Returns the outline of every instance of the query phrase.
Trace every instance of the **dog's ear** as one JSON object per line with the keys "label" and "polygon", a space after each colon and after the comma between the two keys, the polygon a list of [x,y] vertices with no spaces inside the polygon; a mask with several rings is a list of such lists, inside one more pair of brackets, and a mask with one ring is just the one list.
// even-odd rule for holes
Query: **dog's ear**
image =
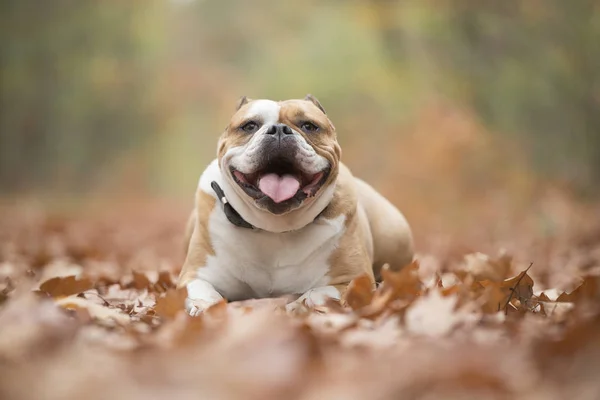
{"label": "dog's ear", "polygon": [[313,95],[309,94],[307,94],[304,99],[304,100],[312,102],[315,106],[316,106],[325,114],[327,114],[323,107],[320,103]]}
{"label": "dog's ear", "polygon": [[236,111],[238,111],[241,107],[249,102],[249,100],[246,96],[242,96],[238,101],[236,107]]}

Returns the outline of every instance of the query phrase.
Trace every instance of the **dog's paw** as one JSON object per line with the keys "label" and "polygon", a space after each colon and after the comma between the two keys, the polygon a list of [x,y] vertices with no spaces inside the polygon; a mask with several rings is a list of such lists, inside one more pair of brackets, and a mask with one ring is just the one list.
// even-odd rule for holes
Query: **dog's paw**
{"label": "dog's paw", "polygon": [[291,313],[298,312],[308,309],[324,305],[328,299],[340,300],[340,293],[338,289],[333,286],[325,286],[312,289],[311,289],[306,292],[296,300],[286,305],[286,311]]}
{"label": "dog's paw", "polygon": [[212,306],[224,300],[221,294],[218,293],[210,283],[199,279],[195,279],[187,285],[188,297],[185,302],[185,309],[190,316],[197,316]]}
{"label": "dog's paw", "polygon": [[189,315],[193,317],[197,316],[201,314],[209,308],[214,305],[220,302],[222,299],[215,301],[209,301],[197,299],[186,298],[185,303],[185,307],[186,311]]}

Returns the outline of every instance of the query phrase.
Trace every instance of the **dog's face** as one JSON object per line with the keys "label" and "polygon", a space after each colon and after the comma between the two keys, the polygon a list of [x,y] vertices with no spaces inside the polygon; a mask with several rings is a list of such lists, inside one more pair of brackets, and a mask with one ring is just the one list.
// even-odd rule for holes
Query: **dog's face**
{"label": "dog's face", "polygon": [[303,100],[290,100],[278,102],[267,100],[249,100],[242,98],[237,110],[219,141],[218,150],[218,160],[224,178],[230,181],[236,192],[246,203],[275,215],[282,215],[306,206],[320,196],[336,179],[341,155],[341,151],[337,141],[335,128],[316,99],[309,95]]}

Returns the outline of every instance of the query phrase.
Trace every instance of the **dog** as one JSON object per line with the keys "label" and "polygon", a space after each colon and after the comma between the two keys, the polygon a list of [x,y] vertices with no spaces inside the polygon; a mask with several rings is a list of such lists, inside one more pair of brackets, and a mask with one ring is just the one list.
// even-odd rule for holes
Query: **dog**
{"label": "dog", "polygon": [[231,301],[289,295],[300,296],[286,305],[288,310],[323,305],[330,299],[342,301],[348,284],[355,278],[366,274],[375,285],[384,264],[396,271],[413,261],[414,253],[411,228],[401,212],[368,184],[354,176],[341,161],[341,149],[338,143],[336,130],[319,101],[310,94],[303,99],[281,101],[240,99],[235,113],[218,141],[217,156],[201,175],[195,197],[195,206],[188,221],[185,237],[187,255],[178,279],[178,286],[187,288],[186,310],[193,317],[224,299]]}

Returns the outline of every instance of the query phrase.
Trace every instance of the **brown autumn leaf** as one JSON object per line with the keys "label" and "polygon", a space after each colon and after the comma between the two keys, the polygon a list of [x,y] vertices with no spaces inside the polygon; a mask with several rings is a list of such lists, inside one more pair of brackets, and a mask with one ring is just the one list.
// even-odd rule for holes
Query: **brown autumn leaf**
{"label": "brown autumn leaf", "polygon": [[382,268],[381,273],[383,282],[381,286],[381,291],[385,292],[389,291],[393,293],[393,298],[404,299],[411,299],[418,296],[423,286],[418,274],[419,266],[419,261],[415,261],[398,271],[391,270],[387,264]]}
{"label": "brown autumn leaf", "polygon": [[482,311],[488,313],[492,313],[503,310],[507,311],[513,309],[517,309],[528,310],[531,305],[531,301],[533,294],[533,287],[534,283],[532,278],[527,274],[528,268],[519,274],[513,277],[499,282],[487,280],[476,283],[485,288],[484,301],[482,304]]}
{"label": "brown autumn leaf", "polygon": [[[391,283],[401,271],[386,276],[367,306],[354,310],[332,302],[301,315],[283,315],[284,299],[263,299],[219,304],[197,319],[187,316],[180,301],[175,301],[170,318],[154,316],[156,299],[172,296],[172,276],[157,269],[143,273],[151,286],[139,289],[133,286],[129,260],[144,250],[144,266],[177,265],[182,256],[177,239],[183,219],[165,224],[154,217],[137,221],[115,221],[62,223],[61,231],[49,240],[46,228],[28,227],[20,240],[11,243],[17,229],[8,229],[4,219],[0,227],[0,276],[9,278],[14,289],[0,307],[0,398],[31,400],[79,399],[83,395],[91,400],[107,398],[148,399],[162,392],[178,398],[264,399],[289,397],[290,392],[302,399],[342,398],[352,400],[374,397],[383,400],[401,398],[554,399],[569,394],[571,399],[594,398],[600,387],[593,371],[598,371],[598,307],[580,308],[576,303],[554,302],[561,294],[546,290],[528,298],[528,273],[521,280],[477,280],[473,274],[449,272],[466,251],[450,245],[434,248],[430,242],[417,270],[418,280],[411,274],[397,282],[398,292]],[[56,301],[67,306],[68,314],[47,298],[41,300],[30,294],[30,255],[51,248],[46,265],[34,271],[39,283],[41,276],[52,276],[61,260],[51,260],[63,248],[73,248],[71,234],[97,247],[93,261],[83,259],[79,262],[95,288]],[[600,229],[580,248],[566,240],[553,240],[551,253],[515,236],[514,243],[520,258],[542,259],[537,287],[557,287],[590,270],[577,271],[580,265],[591,265],[595,257],[600,256]],[[582,300],[595,297],[587,283],[567,294]],[[30,307],[19,300],[19,292],[26,292],[32,301]],[[497,310],[506,307],[509,313],[521,314],[524,318],[511,318]],[[36,240],[40,243],[31,249],[25,247]],[[160,256],[155,248],[167,247]],[[469,252],[480,244],[472,241]]]}
{"label": "brown autumn leaf", "polygon": [[190,316],[185,313],[176,313],[174,317],[164,322],[154,337],[150,338],[150,341],[161,347],[174,347],[185,346],[190,344],[197,343],[199,335],[201,334],[205,327],[205,320],[202,318],[195,318]]}
{"label": "brown autumn leaf", "polygon": [[510,287],[508,293],[501,283],[489,281],[484,281],[479,283],[485,288],[481,296],[482,301],[481,306],[482,311],[487,314],[492,314],[501,311],[506,307],[506,303],[510,294]]}
{"label": "brown autumn leaf", "polygon": [[56,304],[65,309],[70,310],[82,309],[88,312],[92,318],[105,322],[109,322],[113,321],[121,325],[129,324],[131,321],[130,317],[116,308],[110,308],[106,306],[100,305],[94,302],[78,296],[71,296],[65,297],[56,300]]}
{"label": "brown autumn leaf", "polygon": [[140,290],[148,288],[151,286],[150,280],[148,278],[143,272],[139,272],[134,270],[132,272],[133,281],[132,282],[132,286],[136,289]]}
{"label": "brown autumn leaf", "polygon": [[375,318],[385,311],[387,306],[394,301],[398,301],[403,303],[396,309],[404,310],[407,303],[415,299],[421,293],[423,286],[418,274],[419,264],[415,261],[399,271],[394,271],[390,269],[388,264],[384,265],[381,271],[383,281],[375,291],[370,304],[360,309],[360,315],[367,318]]}
{"label": "brown autumn leaf", "polygon": [[158,316],[165,318],[170,319],[174,318],[177,314],[183,311],[184,309],[185,300],[187,296],[187,288],[180,288],[178,289],[171,289],[158,298],[155,305],[154,310]]}
{"label": "brown autumn leaf", "polygon": [[577,304],[586,301],[597,301],[600,295],[599,277],[595,276],[586,276],[583,281],[576,289],[569,293],[562,293],[556,300],[556,302],[560,302],[573,303]]}
{"label": "brown autumn leaf", "polygon": [[473,253],[465,256],[463,263],[462,269],[473,276],[476,281],[480,281],[487,280],[495,282],[500,282],[507,278],[513,258],[506,254],[501,254],[498,258],[494,259],[485,254],[479,253]]}
{"label": "brown autumn leaf", "polygon": [[93,288],[93,284],[89,278],[82,278],[80,279],[75,276],[68,276],[66,277],[56,277],[43,282],[40,286],[39,290],[46,293],[51,296],[56,298],[78,294]]}
{"label": "brown autumn leaf", "polygon": [[163,292],[176,287],[176,282],[171,272],[166,270],[163,270],[159,272],[157,280],[155,284],[155,289],[159,292]]}
{"label": "brown autumn leaf", "polygon": [[556,300],[560,294],[554,298],[555,299],[549,297],[546,291],[542,291],[536,294],[534,291],[534,295],[537,301],[548,302],[552,302],[556,301]]}
{"label": "brown autumn leaf", "polygon": [[534,282],[527,272],[531,266],[514,277],[507,279],[502,282],[500,287],[507,293],[507,302],[514,300],[518,300],[522,305],[528,305],[533,295],[533,290]]}
{"label": "brown autumn leaf", "polygon": [[373,296],[373,284],[371,279],[366,274],[358,277],[351,281],[345,294],[345,302],[354,310],[364,307],[371,303]]}
{"label": "brown autumn leaf", "polygon": [[566,302],[539,301],[538,301],[542,308],[544,315],[550,318],[555,322],[564,322],[567,318],[569,314],[574,308],[575,304],[574,303]]}

